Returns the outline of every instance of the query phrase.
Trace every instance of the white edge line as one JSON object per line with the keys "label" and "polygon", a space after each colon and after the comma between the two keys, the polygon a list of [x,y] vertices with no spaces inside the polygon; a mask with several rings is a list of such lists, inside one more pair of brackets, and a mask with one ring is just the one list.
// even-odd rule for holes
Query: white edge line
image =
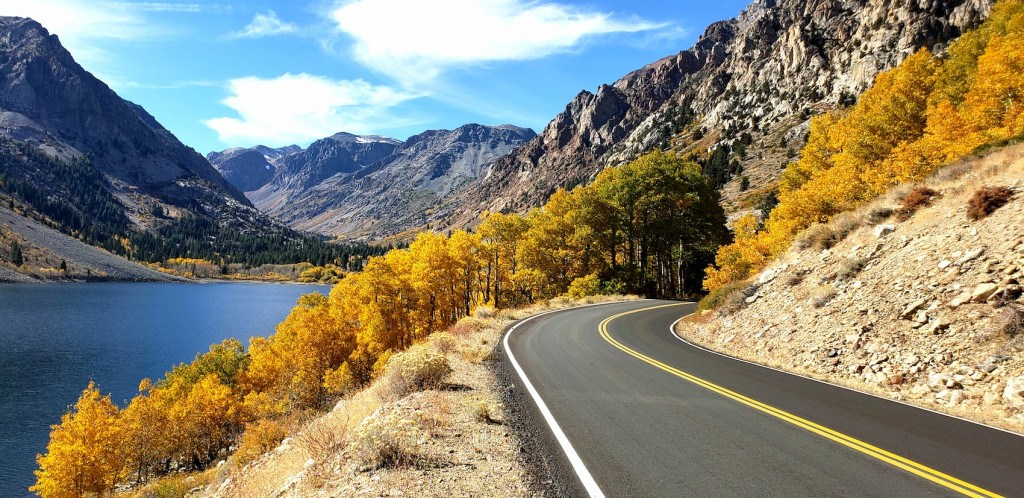
{"label": "white edge line", "polygon": [[685,339],[675,332],[675,325],[692,314],[690,313],[674,321],[669,327],[669,331],[672,336],[684,343],[698,349],[726,358],[782,373],[788,375],[816,382],[822,384],[873,397],[878,399],[895,403],[976,425],[1002,432],[1019,437],[1024,437],[1024,435],[1005,429],[980,422],[960,417],[903,401],[885,397],[869,392],[825,381],[797,373],[783,370],[747,360],[710,349]]}
{"label": "white edge line", "polygon": [[521,320],[510,328],[506,333],[503,340],[504,351],[550,428],[577,475],[590,497],[595,498],[601,498],[605,496],[564,433],[543,400],[522,369],[509,347],[508,340],[514,330],[526,322],[545,315],[557,312],[588,307],[639,301],[618,301],[620,302],[600,303],[547,311]]}

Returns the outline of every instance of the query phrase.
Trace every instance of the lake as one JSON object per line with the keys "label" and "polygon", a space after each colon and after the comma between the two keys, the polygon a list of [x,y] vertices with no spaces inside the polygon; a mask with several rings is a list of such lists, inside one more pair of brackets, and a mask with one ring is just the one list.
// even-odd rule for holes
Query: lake
{"label": "lake", "polygon": [[45,451],[51,424],[59,423],[61,416],[72,406],[91,379],[122,408],[136,393],[140,379],[148,376],[155,381],[177,363],[191,361],[197,353],[207,351],[209,345],[234,336],[246,344],[253,335],[270,335],[303,293],[330,291],[326,286],[243,283],[183,284],[153,283],[92,283],[24,285],[0,284],[0,497],[28,496],[27,487],[34,483],[35,455]]}

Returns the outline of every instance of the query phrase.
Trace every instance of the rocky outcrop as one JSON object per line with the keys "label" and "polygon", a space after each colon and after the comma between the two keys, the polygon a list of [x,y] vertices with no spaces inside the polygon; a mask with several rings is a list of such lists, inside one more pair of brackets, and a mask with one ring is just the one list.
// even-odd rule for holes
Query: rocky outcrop
{"label": "rocky outcrop", "polygon": [[156,221],[147,214],[152,212],[179,213],[184,210],[216,218],[223,223],[253,228],[258,225],[269,225],[270,221],[254,210],[249,201],[200,155],[180,142],[141,107],[123,100],[105,84],[79,66],[55,36],[31,19],[0,16],[0,136],[22,143],[64,160],[89,157],[88,164],[107,178],[106,186],[126,209],[131,219],[141,225]]}
{"label": "rocky outcrop", "polygon": [[227,181],[243,192],[259,189],[273,179],[276,169],[273,162],[286,155],[301,151],[301,147],[294,145],[281,148],[271,148],[263,146],[258,146],[251,148],[234,148],[219,152],[212,152],[207,155],[207,159],[224,177]]}
{"label": "rocky outcrop", "polygon": [[[939,173],[926,184],[941,196],[906,220],[871,226],[873,221],[894,211],[910,187],[895,191],[827,227],[862,225],[830,249],[793,249],[757,277],[751,286],[728,299],[726,307],[683,324],[679,331],[685,337],[722,352],[1014,430],[1024,432],[1024,250],[1024,169],[1024,146],[1015,145],[968,165],[955,165]],[[980,221],[968,218],[968,199],[982,186],[1005,185],[1015,192],[1010,202]]]}
{"label": "rocky outcrop", "polygon": [[[938,50],[964,30],[978,23],[990,8],[991,0],[926,0],[910,2],[847,0],[756,0],[735,19],[710,25],[692,48],[643,67],[592,93],[583,91],[533,140],[504,158],[494,162],[483,177],[451,198],[451,209],[440,209],[437,213],[453,213],[452,225],[472,224],[482,210],[523,210],[543,202],[555,188],[591,179],[602,167],[626,161],[656,146],[702,153],[717,146],[734,144],[745,133],[750,135],[743,154],[735,157],[742,165],[751,192],[771,183],[802,144],[808,117],[852,100],[870,85],[877,73],[896,65],[921,46]],[[723,189],[727,203],[744,196],[738,177]]]}
{"label": "rocky outcrop", "polygon": [[[246,194],[258,208],[298,229],[357,238],[384,238],[414,228],[423,227],[442,214],[433,210],[441,201],[481,176],[489,164],[535,136],[532,130],[507,125],[495,126],[468,124],[453,130],[430,130],[411,137],[403,142],[384,137],[354,135],[341,133],[315,142],[305,149],[275,158],[251,159],[257,169],[273,166],[274,177],[257,188],[247,190]],[[212,157],[215,163],[233,154],[230,150]]]}

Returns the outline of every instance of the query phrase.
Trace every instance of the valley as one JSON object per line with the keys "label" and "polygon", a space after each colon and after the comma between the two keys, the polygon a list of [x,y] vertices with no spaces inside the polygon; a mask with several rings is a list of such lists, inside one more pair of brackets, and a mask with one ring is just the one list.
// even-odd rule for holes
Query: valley
{"label": "valley", "polygon": [[[621,21],[555,52],[474,61],[413,54],[435,41],[372,52],[373,40],[347,22],[371,6],[357,0],[338,6],[332,20],[354,40],[346,55],[373,75],[342,81],[289,72],[274,82],[255,75],[220,85],[235,93],[219,102],[239,115],[203,122],[227,148],[201,155],[74,60],[58,38],[31,18],[0,16],[0,282],[119,281],[142,287],[219,279],[331,284],[332,288],[265,304],[291,310],[274,328],[218,335],[189,362],[169,365],[127,394],[94,378],[75,378],[82,395],[53,426],[29,490],[42,496],[581,495],[775,494],[900,493],[1013,494],[1024,462],[1015,451],[1024,430],[1022,199],[1024,116],[1024,2],[1019,0],[891,1],[756,0],[734,17],[702,28],[690,47],[577,93],[543,128],[472,123],[428,129],[410,102],[450,103],[453,81],[507,64],[520,70],[548,57],[570,59],[666,24]],[[221,36],[223,46],[295,36],[295,28],[269,11],[245,29],[279,31]],[[298,80],[316,106],[295,123],[295,95],[242,93]],[[562,4],[512,2],[502,7],[531,14],[560,15]],[[402,122],[392,139],[373,120]],[[376,107],[371,111],[349,101],[359,96]],[[588,17],[583,9],[565,17],[569,23]],[[450,44],[442,53],[470,57]]]}

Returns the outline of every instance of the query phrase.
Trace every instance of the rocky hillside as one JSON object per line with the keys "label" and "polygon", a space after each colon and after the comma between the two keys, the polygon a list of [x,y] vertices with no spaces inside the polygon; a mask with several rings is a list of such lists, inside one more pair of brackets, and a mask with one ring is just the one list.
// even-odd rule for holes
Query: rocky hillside
{"label": "rocky hillside", "polygon": [[[1024,145],[1015,145],[978,159],[945,168],[924,184],[936,193],[928,205],[928,191],[903,186],[857,211],[838,218],[829,225],[806,231],[791,251],[757,277],[753,286],[735,291],[720,309],[681,323],[680,335],[715,350],[1024,433],[1024,225]],[[973,219],[968,205],[982,187],[1007,187],[1010,201],[982,219]],[[832,247],[822,248],[822,241],[842,240]],[[998,203],[982,203],[994,208]]]}
{"label": "rocky hillside", "polygon": [[438,214],[450,214],[455,225],[472,224],[481,210],[522,210],[540,203],[558,186],[586,181],[605,165],[620,163],[656,146],[703,154],[716,147],[730,146],[730,158],[740,163],[723,192],[732,210],[749,206],[761,187],[769,186],[803,143],[808,117],[851,101],[871,84],[876,73],[894,66],[920,47],[938,48],[981,20],[993,3],[989,0],[970,0],[895,2],[884,0],[757,0],[736,18],[711,25],[692,48],[650,64],[592,92],[583,91],[535,138],[513,153],[493,163],[484,177],[458,192]]}
{"label": "rocky hillside", "polygon": [[[0,206],[0,283],[7,282],[23,283],[47,281],[90,281],[94,280],[115,281],[184,281],[184,279],[168,275],[117,256],[107,251],[87,244],[10,210]],[[16,247],[22,264],[16,267],[6,262],[12,258],[11,251]]]}
{"label": "rocky hillside", "polygon": [[88,156],[92,165],[107,178],[109,188],[139,224],[146,224],[145,215],[160,207],[169,212],[189,205],[206,215],[223,217],[230,212],[236,221],[250,223],[255,215],[245,209],[252,206],[241,192],[228,183],[203,157],[180,142],[141,107],[123,100],[106,85],[76,63],[70,53],[62,47],[57,37],[31,19],[4,17],[0,19],[0,136],[31,145],[55,157],[71,160]]}
{"label": "rocky hillside", "polygon": [[[209,155],[211,161],[252,200],[258,208],[295,228],[327,234],[351,237],[384,238],[414,228],[421,228],[437,217],[432,207],[486,173],[488,164],[536,136],[532,130],[507,125],[491,126],[468,124],[453,130],[430,130],[414,136],[403,142],[384,137],[354,135],[342,133],[314,142],[306,149],[275,157],[266,153],[267,148],[235,149]],[[269,180],[258,180],[271,170],[275,173]],[[245,174],[229,174],[244,169]]]}

